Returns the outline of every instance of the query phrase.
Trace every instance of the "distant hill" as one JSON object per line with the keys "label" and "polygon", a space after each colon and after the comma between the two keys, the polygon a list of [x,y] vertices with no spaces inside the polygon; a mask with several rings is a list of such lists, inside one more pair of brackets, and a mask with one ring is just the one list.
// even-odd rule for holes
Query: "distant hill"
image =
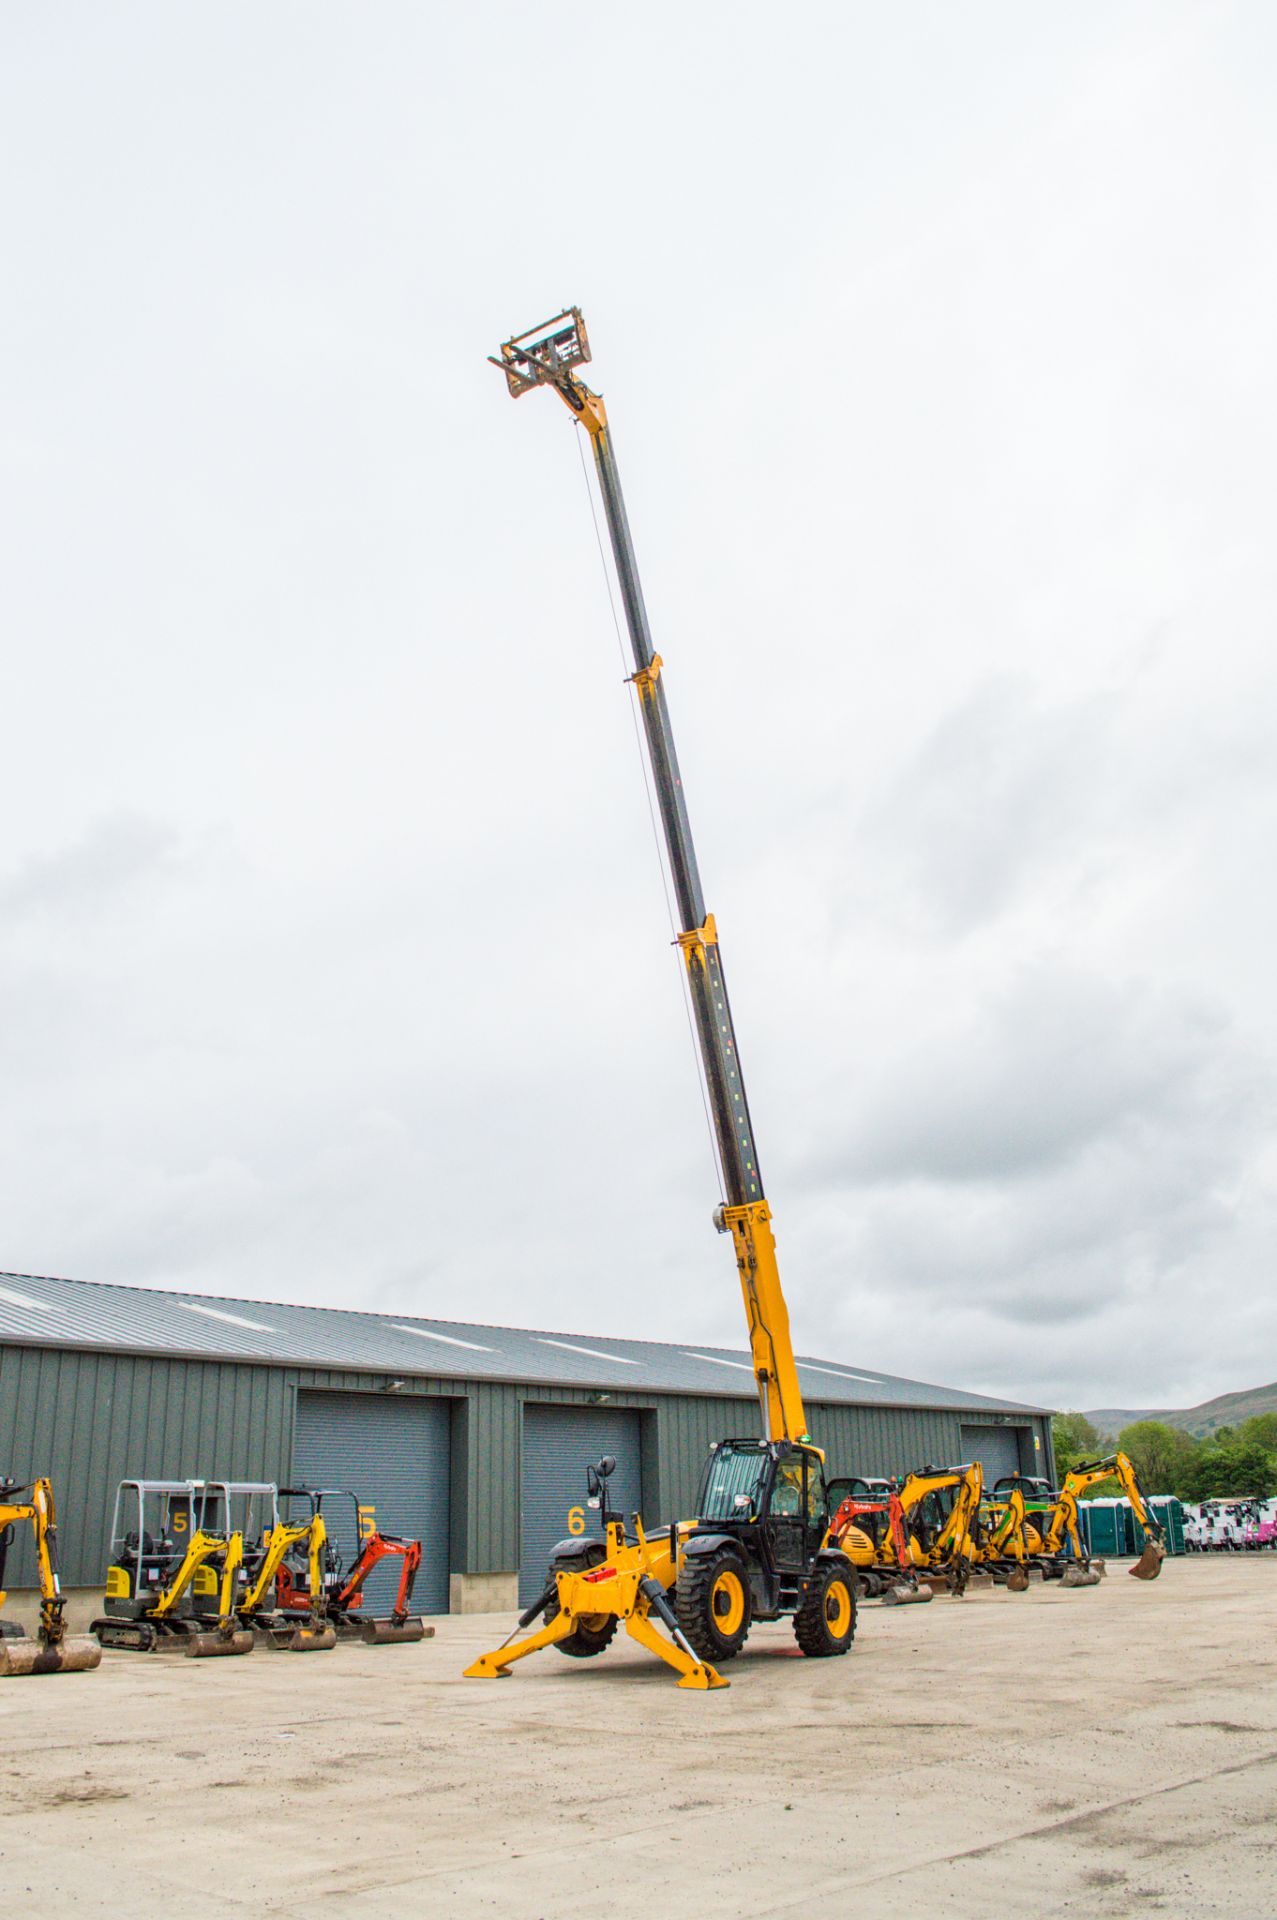
{"label": "distant hill", "polygon": [[1103,1435],[1114,1437],[1125,1427],[1139,1420],[1152,1419],[1183,1429],[1197,1437],[1207,1437],[1222,1426],[1236,1426],[1251,1416],[1277,1411],[1277,1381],[1269,1385],[1218,1396],[1190,1409],[1106,1409],[1090,1411],[1085,1415]]}

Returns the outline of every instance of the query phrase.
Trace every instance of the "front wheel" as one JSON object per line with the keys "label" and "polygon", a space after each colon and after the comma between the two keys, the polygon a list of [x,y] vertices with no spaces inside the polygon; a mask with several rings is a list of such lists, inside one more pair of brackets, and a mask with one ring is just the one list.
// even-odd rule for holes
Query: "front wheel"
{"label": "front wheel", "polygon": [[745,1642],[752,1620],[752,1600],[748,1570],[740,1555],[728,1546],[713,1555],[687,1558],[675,1589],[675,1610],[680,1629],[701,1660],[716,1664],[733,1657]]}
{"label": "front wheel", "polygon": [[828,1657],[849,1652],[855,1630],[855,1611],[854,1574],[849,1565],[840,1565],[836,1562],[818,1562],[811,1577],[802,1605],[794,1617],[795,1636],[802,1653],[809,1657]]}
{"label": "front wheel", "polygon": [[[611,1644],[620,1624],[618,1616],[611,1614],[579,1615],[573,1632],[553,1644],[560,1653],[572,1658],[589,1658],[601,1653]],[[547,1605],[544,1617],[547,1625],[558,1615],[560,1610],[557,1597]]]}
{"label": "front wheel", "polygon": [[[593,1657],[603,1652],[611,1643],[620,1625],[619,1617],[611,1612],[593,1615],[578,1614],[573,1632],[553,1644],[559,1652],[569,1657],[580,1659]],[[554,1589],[543,1613],[544,1624],[549,1625],[561,1612],[554,1575],[560,1571],[579,1572],[603,1563],[605,1551],[601,1543],[593,1542],[571,1560],[557,1561],[550,1568],[551,1584]]]}

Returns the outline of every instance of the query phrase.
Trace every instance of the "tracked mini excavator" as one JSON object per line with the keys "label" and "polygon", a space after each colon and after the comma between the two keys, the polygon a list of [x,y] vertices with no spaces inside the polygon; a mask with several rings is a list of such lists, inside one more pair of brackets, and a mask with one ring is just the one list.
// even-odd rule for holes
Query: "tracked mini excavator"
{"label": "tracked mini excavator", "polygon": [[[1165,1553],[1164,1534],[1143,1493],[1133,1462],[1121,1451],[1097,1460],[1082,1462],[1068,1472],[1045,1525],[1038,1562],[1048,1578],[1059,1577],[1064,1587],[1095,1585],[1104,1571],[1103,1561],[1093,1561],[1082,1543],[1079,1528],[1079,1499],[1087,1489],[1110,1477],[1116,1478],[1145,1534],[1146,1545],[1128,1573],[1142,1582],[1159,1578]],[[1066,1541],[1072,1550],[1072,1558],[1065,1554]]]}
{"label": "tracked mini excavator", "polygon": [[[278,1491],[274,1483],[226,1483],[233,1510],[254,1516],[256,1524],[247,1521],[241,1536],[245,1539],[242,1584],[237,1590],[233,1606],[240,1626],[251,1634],[254,1645],[290,1652],[330,1651],[336,1644],[336,1631],[326,1616],[326,1594],[323,1578],[328,1538],[322,1513],[317,1508],[295,1523],[280,1516]],[[276,1580],[289,1554],[301,1558],[309,1570],[309,1605],[305,1611],[290,1615],[278,1608]]]}
{"label": "tracked mini excavator", "polygon": [[973,1563],[1013,1592],[1024,1592],[1029,1585],[1028,1554],[1025,1535],[1026,1509],[1024,1491],[1016,1487],[1009,1490],[1004,1497],[995,1493],[993,1498],[982,1502],[975,1528],[976,1547]]}
{"label": "tracked mini excavator", "polygon": [[[907,1475],[897,1493],[901,1527],[907,1542],[907,1559],[928,1588],[945,1587],[957,1598],[966,1592],[975,1554],[975,1532],[983,1481],[982,1469],[978,1462],[947,1468],[928,1467]],[[888,1533],[878,1542],[874,1565],[893,1576],[900,1552]],[[855,1562],[857,1557],[856,1522],[852,1516],[833,1532]],[[886,1585],[895,1587],[891,1603],[900,1603],[907,1597],[893,1577]]]}
{"label": "tracked mini excavator", "polygon": [[52,1483],[45,1477],[23,1485],[9,1478],[0,1478],[0,1610],[7,1596],[3,1590],[7,1556],[18,1527],[29,1524],[32,1529],[40,1597],[38,1633],[32,1638],[22,1627],[0,1615],[0,1678],[68,1671],[89,1671],[101,1664],[102,1644],[92,1635],[72,1635],[67,1631],[58,1569],[56,1515]]}
{"label": "tracked mini excavator", "polygon": [[835,1508],[830,1533],[855,1566],[859,1594],[868,1599],[880,1598],[886,1605],[927,1603],[933,1598],[933,1586],[921,1579],[912,1557],[899,1493],[891,1482],[854,1477],[830,1483],[830,1502]]}
{"label": "tracked mini excavator", "polygon": [[581,313],[574,307],[529,333],[507,340],[493,359],[514,398],[544,386],[555,392],[589,437],[632,653],[634,687],[664,846],[724,1197],[714,1224],[731,1237],[744,1301],[761,1421],[758,1437],[723,1439],[711,1449],[702,1478],[697,1517],[648,1535],[637,1513],[629,1525],[607,1506],[605,1461],[590,1473],[603,1524],[602,1541],[565,1540],[554,1550],[544,1593],[520,1618],[515,1635],[541,1617],[540,1629],[484,1655],[466,1671],[471,1678],[497,1677],[538,1648],[554,1645],[576,1658],[601,1653],[620,1627],[680,1673],[680,1687],[704,1690],[727,1685],[717,1666],[738,1653],[754,1620],[792,1619],[799,1648],[810,1657],[846,1654],[855,1630],[855,1575],[848,1558],[828,1540],[829,1510],[822,1453],[808,1435],[772,1232],[740,1065],[715,921],[706,909],[669,717],[663,662],[653,647],[606,410],[577,370],[592,357]]}
{"label": "tracked mini excavator", "polygon": [[[434,1634],[434,1628],[410,1611],[413,1588],[422,1558],[421,1542],[366,1529],[363,1524],[365,1511],[355,1493],[335,1488],[281,1488],[279,1498],[284,1504],[303,1503],[311,1516],[320,1517],[327,1500],[330,1520],[334,1504],[350,1502],[354,1513],[353,1537],[359,1544],[348,1568],[344,1563],[329,1528],[327,1532],[320,1574],[323,1616],[339,1638],[376,1646],[417,1643]],[[276,1575],[276,1608],[284,1619],[300,1619],[316,1612],[314,1557],[288,1552]],[[375,1616],[365,1609],[366,1583],[380,1563],[397,1559],[402,1563],[395,1600],[389,1615]]]}
{"label": "tracked mini excavator", "polygon": [[207,1481],[125,1480],[117,1489],[103,1615],[93,1622],[93,1631],[104,1647],[137,1652],[175,1651],[198,1659],[251,1653],[254,1636],[238,1622],[235,1606],[243,1557],[243,1535],[229,1525],[230,1498],[226,1483]]}

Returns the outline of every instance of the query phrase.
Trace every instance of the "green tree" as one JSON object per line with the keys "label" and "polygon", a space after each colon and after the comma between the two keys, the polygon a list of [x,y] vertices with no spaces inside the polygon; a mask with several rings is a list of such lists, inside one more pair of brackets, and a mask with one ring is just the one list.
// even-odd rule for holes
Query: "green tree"
{"label": "green tree", "polygon": [[1199,1450],[1198,1443],[1184,1431],[1159,1421],[1146,1420],[1136,1422],[1124,1429],[1118,1438],[1118,1448],[1130,1458],[1144,1492],[1150,1496],[1174,1493],[1190,1472]]}
{"label": "green tree", "polygon": [[1110,1448],[1108,1441],[1098,1431],[1090,1420],[1081,1412],[1069,1411],[1054,1416],[1052,1423],[1052,1439],[1058,1483],[1081,1460],[1102,1457]]}
{"label": "green tree", "polygon": [[1214,1497],[1238,1497],[1250,1495],[1264,1500],[1277,1492],[1277,1455],[1264,1447],[1240,1441],[1224,1444],[1210,1444],[1200,1447],[1193,1471],[1187,1477],[1189,1490],[1180,1496],[1196,1501]]}
{"label": "green tree", "polygon": [[1243,1423],[1237,1437],[1243,1444],[1258,1446],[1269,1452],[1277,1452],[1277,1412],[1268,1412],[1247,1418]]}

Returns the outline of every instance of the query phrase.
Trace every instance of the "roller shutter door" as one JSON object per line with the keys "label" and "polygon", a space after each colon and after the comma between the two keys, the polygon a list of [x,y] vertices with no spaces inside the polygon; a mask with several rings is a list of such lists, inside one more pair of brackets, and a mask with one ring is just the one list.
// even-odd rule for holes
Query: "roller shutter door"
{"label": "roller shutter door", "polygon": [[[430,1613],[447,1612],[449,1594],[450,1401],[435,1399],[298,1391],[292,1477],[295,1484],[344,1488],[356,1494],[361,1504],[375,1507],[375,1524],[386,1533],[422,1540],[422,1561],[413,1594],[413,1610]],[[381,1615],[392,1608],[403,1562],[388,1558],[373,1572],[366,1585],[368,1611]],[[357,1551],[353,1510],[347,1502],[325,1504],[325,1515],[345,1565],[349,1567]]]}
{"label": "roller shutter door", "polygon": [[1017,1430],[1013,1428],[963,1425],[961,1429],[962,1454],[964,1462],[979,1460],[983,1465],[985,1489],[991,1489],[998,1479],[1021,1471],[1021,1464]]}
{"label": "roller shutter door", "polygon": [[529,1604],[544,1587],[549,1556],[555,1544],[573,1533],[572,1517],[585,1522],[582,1538],[602,1536],[598,1513],[587,1509],[586,1469],[608,1453],[616,1457],[618,1469],[610,1484],[610,1504],[628,1516],[641,1505],[641,1450],[639,1413],[627,1410],[527,1404],[524,1409],[522,1472],[520,1605]]}

